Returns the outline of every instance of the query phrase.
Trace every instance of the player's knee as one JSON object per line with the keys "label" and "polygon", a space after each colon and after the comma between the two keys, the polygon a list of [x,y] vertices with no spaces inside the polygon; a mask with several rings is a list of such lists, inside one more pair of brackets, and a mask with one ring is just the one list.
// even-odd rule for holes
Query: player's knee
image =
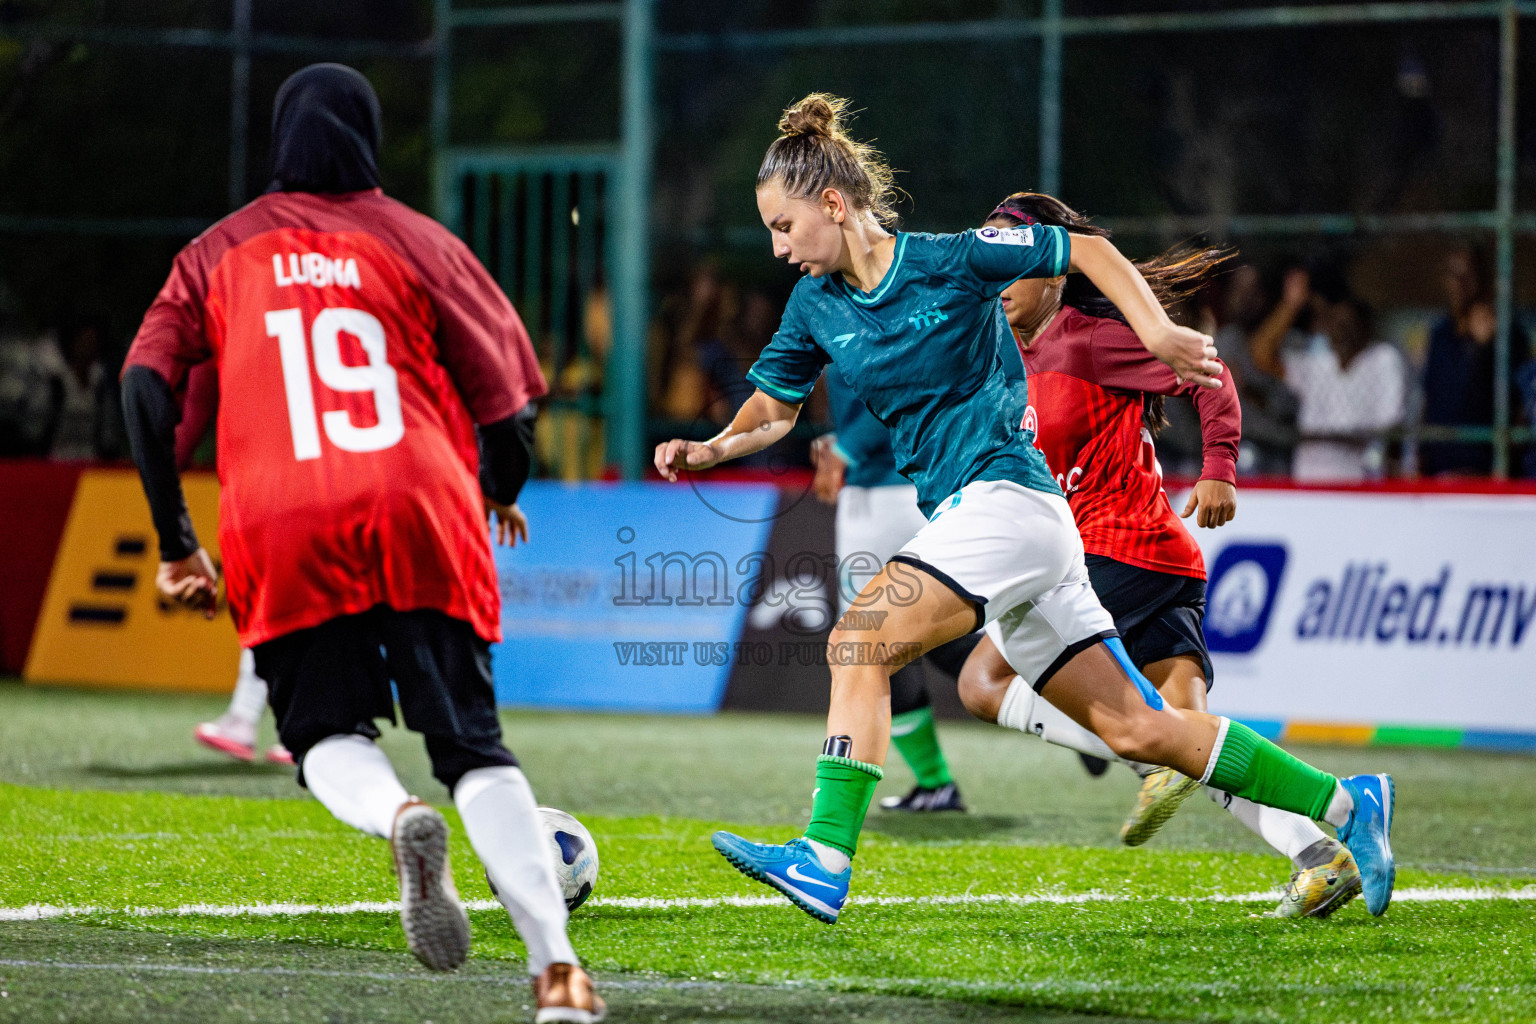
{"label": "player's knee", "polygon": [[892,643],[865,630],[847,628],[841,622],[829,633],[826,650],[827,662],[836,675],[839,668],[876,666],[882,669],[887,676],[913,659],[908,650],[909,645],[898,642]]}
{"label": "player's knee", "polygon": [[963,667],[957,681],[959,696],[966,710],[974,716],[985,721],[996,721],[1013,675],[1010,669],[1006,674],[993,671],[976,659],[971,659]]}

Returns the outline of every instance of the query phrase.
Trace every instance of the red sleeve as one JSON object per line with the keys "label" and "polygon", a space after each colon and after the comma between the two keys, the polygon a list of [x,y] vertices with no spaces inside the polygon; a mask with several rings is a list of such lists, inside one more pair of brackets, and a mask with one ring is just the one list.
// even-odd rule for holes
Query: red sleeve
{"label": "red sleeve", "polygon": [[1090,342],[1095,379],[1103,387],[1191,398],[1201,423],[1203,458],[1201,478],[1235,483],[1238,448],[1241,435],[1241,414],[1237,391],[1230,372],[1223,366],[1221,389],[1207,389],[1191,383],[1180,383],[1172,370],[1149,353],[1132,330],[1117,321],[1107,321],[1095,327]]}
{"label": "red sleeve", "polygon": [[174,262],[169,276],[146,314],[125,358],[124,366],[141,365],[154,370],[171,386],[173,393],[180,393],[190,368],[210,359],[213,353],[205,329],[205,301],[207,293],[207,273],[201,254],[195,242],[181,250]]}
{"label": "red sleeve", "polygon": [[175,455],[178,471],[184,471],[189,468],[193,456],[215,417],[219,399],[219,384],[216,361],[209,360],[194,367],[189,371],[181,419],[176,428],[175,441]]}
{"label": "red sleeve", "polygon": [[477,424],[488,424],[508,418],[548,391],[527,331],[512,304],[480,262],[462,242],[434,222],[435,243],[428,250],[437,258],[415,259],[420,277],[432,300],[438,315],[437,339],[441,358]]}

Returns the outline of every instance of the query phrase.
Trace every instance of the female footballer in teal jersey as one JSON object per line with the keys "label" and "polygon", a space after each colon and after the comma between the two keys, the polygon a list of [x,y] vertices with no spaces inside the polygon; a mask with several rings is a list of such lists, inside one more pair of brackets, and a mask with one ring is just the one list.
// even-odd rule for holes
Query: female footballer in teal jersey
{"label": "female footballer in teal jersey", "polygon": [[1219,388],[1220,365],[1210,338],[1172,322],[1134,266],[1107,240],[1042,225],[938,235],[889,232],[891,172],[872,148],[849,139],[839,124],[846,101],[815,93],[788,110],[758,172],[756,202],[777,254],[803,270],[776,334],[748,375],[757,388],[728,427],[705,443],[674,438],[657,446],[654,465],[667,479],[761,450],[787,434],[826,363],[834,361],[860,398],[890,429],[900,471],[916,485],[928,524],[867,584],[854,605],[867,614],[842,619],[830,635],[831,705],[810,823],[803,837],[783,846],[752,843],[724,831],[712,837],[716,849],[747,875],[773,886],[817,919],[834,924],[846,900],[857,839],[885,759],[890,731],[889,673],[928,650],[993,622],[1007,660],[1038,692],[1128,760],[1164,765],[1237,796],[1330,821],[1361,866],[1368,909],[1380,915],[1390,902],[1395,870],[1389,843],[1393,790],[1386,774],[1339,779],[1310,767],[1235,721],[1167,706],[1134,667],[1090,585],[1072,513],[1022,422],[1027,395],[1024,380],[1005,371],[1000,352],[1012,339],[997,297],[1015,279],[1082,272],[1122,311],[1144,345],[1185,379]]}

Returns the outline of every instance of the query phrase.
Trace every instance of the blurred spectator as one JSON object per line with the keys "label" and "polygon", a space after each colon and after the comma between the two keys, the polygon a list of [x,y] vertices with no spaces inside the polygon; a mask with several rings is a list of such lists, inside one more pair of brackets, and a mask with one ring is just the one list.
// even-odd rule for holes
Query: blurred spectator
{"label": "blurred spectator", "polygon": [[121,454],[122,433],[115,377],[108,373],[102,362],[103,331],[99,325],[88,321],[66,326],[47,368],[49,389],[51,393],[48,455],[55,460],[76,461],[116,457]]}
{"label": "blurred spectator", "polygon": [[[1290,472],[1296,436],[1297,399],[1281,378],[1266,372],[1255,364],[1250,347],[1251,336],[1270,312],[1272,291],[1265,287],[1264,277],[1257,267],[1247,265],[1238,267],[1228,278],[1221,325],[1213,336],[1221,359],[1227,366],[1240,395],[1243,418],[1239,468],[1245,474],[1285,475]],[[1282,352],[1304,349],[1307,337],[1293,324],[1280,341]]]}
{"label": "blurred spectator", "polygon": [[[755,389],[745,376],[777,329],[783,305],[767,290],[745,289],[723,277],[711,262],[705,261],[690,271],[685,285],[662,300],[649,331],[649,353],[651,430],[672,420],[674,430],[693,430],[699,437],[729,422]],[[808,398],[799,419],[803,425],[784,445],[735,460],[737,469],[774,469],[792,466],[809,467],[809,439],[813,426],[827,421],[826,398],[819,388]]]}
{"label": "blurred spectator", "polygon": [[44,456],[62,460],[112,459],[122,456],[124,436],[115,378],[102,363],[103,328],[92,321],[67,324],[61,332],[29,337],[14,335],[0,336],[0,456]]}
{"label": "blurred spectator", "polygon": [[[1295,268],[1285,275],[1279,304],[1250,335],[1250,354],[1256,368],[1282,379],[1297,397],[1299,440],[1293,457],[1292,476],[1300,482],[1357,482],[1382,476],[1386,449],[1384,433],[1402,421],[1407,380],[1403,360],[1393,345],[1372,340],[1373,324],[1369,307],[1350,293],[1340,272],[1325,267],[1315,272]],[[1311,311],[1313,333],[1302,351],[1283,351],[1285,339],[1304,313]]]}
{"label": "blurred spectator", "polygon": [[[1492,426],[1496,377],[1494,341],[1497,329],[1491,269],[1485,252],[1472,248],[1452,250],[1447,259],[1443,280],[1449,312],[1431,327],[1423,375],[1424,402],[1422,423],[1432,426]],[[1492,448],[1488,443],[1426,442],[1420,445],[1420,470],[1423,475],[1488,474],[1492,467]],[[1510,349],[1510,410],[1517,416],[1521,405],[1516,369],[1529,353],[1529,342],[1517,323]]]}
{"label": "blurred spectator", "polygon": [[650,406],[654,414],[671,420],[694,420],[701,415],[708,400],[706,379],[698,360],[697,343],[701,336],[712,333],[718,325],[722,298],[722,282],[713,266],[705,264],[694,269],[684,289],[662,300],[650,332]]}
{"label": "blurred spectator", "polygon": [[735,308],[735,314],[722,329],[698,342],[697,355],[707,389],[707,417],[719,426],[728,423],[755,388],[746,378],[746,371],[752,366],[775,331],[779,312],[766,294],[760,291],[751,291],[738,303],[732,286],[730,306]]}
{"label": "blurred spectator", "polygon": [[556,371],[553,362],[544,362],[544,370],[552,391],[542,403],[543,411],[536,424],[536,449],[542,463],[560,479],[570,481],[602,477],[606,463],[603,396],[607,360],[612,346],[613,334],[611,302],[605,285],[595,284],[588,292],[583,303],[580,342],[575,355]]}
{"label": "blurred spectator", "polygon": [[50,384],[50,365],[58,362],[57,345],[52,335],[28,336],[12,333],[0,333],[0,457],[38,456],[46,454],[51,438],[50,432],[53,394]]}

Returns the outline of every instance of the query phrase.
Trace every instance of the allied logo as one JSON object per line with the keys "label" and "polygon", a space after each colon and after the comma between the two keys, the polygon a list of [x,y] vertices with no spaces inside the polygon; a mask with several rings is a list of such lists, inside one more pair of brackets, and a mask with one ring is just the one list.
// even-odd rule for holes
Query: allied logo
{"label": "allied logo", "polygon": [[1209,576],[1205,633],[1209,649],[1214,652],[1245,653],[1253,651],[1262,641],[1277,599],[1287,559],[1286,549],[1280,544],[1233,544],[1224,549],[1217,558]]}

